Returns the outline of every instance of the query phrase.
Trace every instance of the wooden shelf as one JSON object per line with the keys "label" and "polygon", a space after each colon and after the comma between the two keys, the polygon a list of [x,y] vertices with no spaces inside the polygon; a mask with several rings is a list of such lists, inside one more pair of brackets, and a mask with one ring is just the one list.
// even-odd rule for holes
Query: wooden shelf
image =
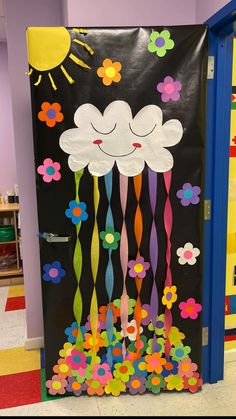
{"label": "wooden shelf", "polygon": [[0,277],[10,276],[17,275],[22,275],[23,273],[22,269],[17,269],[17,265],[15,264],[14,266],[13,264],[10,270],[9,267],[6,269],[0,269]]}
{"label": "wooden shelf", "polygon": [[14,244],[19,242],[19,239],[12,241],[8,241],[4,242],[0,241],[0,246],[2,244],[6,245],[7,244],[13,244],[14,242]]}
{"label": "wooden shelf", "polygon": [[4,217],[4,213],[5,213],[7,217],[11,218],[13,222],[12,223],[14,226],[15,236],[16,240],[0,242],[0,244],[4,245],[13,244],[15,245],[16,253],[16,263],[5,269],[0,269],[0,277],[15,276],[22,275],[23,273],[21,266],[20,260],[19,243],[18,229],[17,222],[17,213],[19,209],[20,208],[18,203],[10,203],[6,204],[0,204],[0,218]]}
{"label": "wooden shelf", "polygon": [[0,212],[18,211],[19,209],[19,204],[17,203],[9,203],[7,204],[0,204]]}

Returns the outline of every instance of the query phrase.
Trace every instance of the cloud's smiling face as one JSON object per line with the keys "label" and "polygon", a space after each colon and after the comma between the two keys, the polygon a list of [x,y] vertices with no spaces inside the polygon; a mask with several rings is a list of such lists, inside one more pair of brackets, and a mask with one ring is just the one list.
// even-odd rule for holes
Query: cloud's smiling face
{"label": "cloud's smiling face", "polygon": [[60,146],[66,153],[70,154],[68,161],[70,169],[75,172],[87,166],[90,173],[96,176],[102,176],[108,173],[112,168],[116,160],[119,172],[126,176],[134,176],[143,171],[145,161],[150,168],[156,172],[165,172],[171,169],[173,165],[173,158],[170,152],[163,147],[171,147],[176,144],[181,140],[183,133],[183,129],[180,121],[173,119],[168,121],[162,125],[162,111],[157,105],[149,105],[142,108],[133,118],[130,106],[125,101],[113,101],[105,110],[103,115],[93,104],[85,104],[79,107],[75,113],[74,118],[75,123],[78,128],[66,130],[60,137]]}

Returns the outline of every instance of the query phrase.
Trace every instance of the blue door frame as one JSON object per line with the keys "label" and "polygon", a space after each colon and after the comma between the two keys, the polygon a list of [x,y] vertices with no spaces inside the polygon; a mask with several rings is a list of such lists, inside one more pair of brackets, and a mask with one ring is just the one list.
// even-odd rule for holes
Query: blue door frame
{"label": "blue door frame", "polygon": [[211,220],[205,221],[204,232],[204,263],[203,272],[204,276],[203,293],[203,327],[208,327],[209,333],[208,345],[203,348],[203,381],[213,383],[223,379],[224,357],[224,328],[225,294],[226,245],[227,229],[228,178],[229,156],[230,122],[231,99],[232,89],[232,66],[233,38],[236,27],[236,0],[232,1],[205,22],[209,28],[209,55],[214,56],[215,64],[215,74],[213,80],[208,80],[207,87],[206,161],[205,184],[205,200],[211,200]]}

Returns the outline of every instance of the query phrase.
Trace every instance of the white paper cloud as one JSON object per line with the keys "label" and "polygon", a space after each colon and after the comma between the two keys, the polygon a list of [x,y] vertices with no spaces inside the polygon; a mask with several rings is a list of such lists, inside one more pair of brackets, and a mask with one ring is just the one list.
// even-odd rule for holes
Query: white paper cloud
{"label": "white paper cloud", "polygon": [[165,172],[169,170],[173,167],[173,158],[170,152],[163,147],[171,147],[176,144],[181,140],[183,132],[182,126],[179,120],[175,119],[171,119],[162,125],[163,118],[161,109],[155,105],[149,105],[142,108],[133,118],[131,109],[127,102],[117,100],[108,105],[103,114],[94,106],[88,103],[81,106],[76,110],[74,117],[75,124],[79,128],[73,128],[65,131],[60,138],[60,146],[62,150],[69,154],[68,164],[71,170],[75,172],[87,166],[90,173],[96,176],[102,176],[108,173],[116,162],[120,173],[126,176],[134,176],[142,172],[146,161],[147,165],[155,172]]}

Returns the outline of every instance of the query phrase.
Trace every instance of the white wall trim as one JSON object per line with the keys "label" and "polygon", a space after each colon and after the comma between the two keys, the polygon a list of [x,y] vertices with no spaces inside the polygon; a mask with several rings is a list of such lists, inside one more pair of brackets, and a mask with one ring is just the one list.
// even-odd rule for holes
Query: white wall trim
{"label": "white wall trim", "polygon": [[44,346],[44,338],[42,337],[36,337],[32,338],[26,338],[24,348],[25,346],[25,350],[30,350],[43,348]]}
{"label": "white wall trim", "polygon": [[235,349],[225,350],[224,355],[224,362],[232,362],[236,361],[236,347]]}

